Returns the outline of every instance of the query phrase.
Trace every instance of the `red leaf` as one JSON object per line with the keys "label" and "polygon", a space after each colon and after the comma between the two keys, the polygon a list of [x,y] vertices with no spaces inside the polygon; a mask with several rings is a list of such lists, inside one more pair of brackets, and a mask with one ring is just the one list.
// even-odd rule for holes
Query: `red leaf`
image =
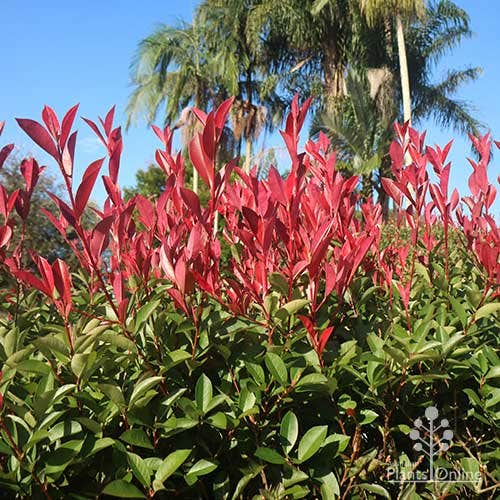
{"label": "red leaf", "polygon": [[187,274],[185,258],[182,254],[175,265],[175,278],[176,284],[180,292],[184,295],[186,290],[186,280]]}
{"label": "red leaf", "polygon": [[48,294],[53,298],[55,286],[53,273],[50,265],[46,259],[40,256],[36,256],[36,261],[38,268],[41,274],[42,280],[44,284],[49,292]]}
{"label": "red leaf", "polygon": [[0,168],[2,168],[3,164],[14,148],[14,144],[10,144],[5,146],[0,150]]}
{"label": "red leaf", "polygon": [[118,179],[118,175],[120,163],[120,159],[123,148],[123,144],[121,136],[121,129],[119,126],[117,129],[113,130],[110,136],[108,148],[109,150],[111,147],[109,162],[109,175],[112,181],[116,183]]}
{"label": "red leaf", "polygon": [[68,269],[67,264],[63,261],[57,258],[52,265],[52,270],[54,278],[55,286],[57,290],[64,307],[64,314],[66,317],[69,313],[71,308],[71,278]]}
{"label": "red leaf", "polygon": [[148,199],[141,195],[137,195],[135,201],[136,205],[139,212],[141,221],[147,229],[151,230],[155,223],[156,216],[155,215],[155,208],[153,204]]}
{"label": "red leaf", "polygon": [[202,218],[201,209],[199,198],[192,190],[185,188],[180,187],[180,191],[181,197],[188,208],[198,221],[201,221]]}
{"label": "red leaf", "polygon": [[317,353],[321,357],[323,351],[335,327],[331,326],[330,326],[323,331],[319,338]]}
{"label": "red leaf", "polygon": [[382,178],[381,180],[383,188],[386,192],[396,203],[399,207],[401,205],[402,197],[402,192],[393,180],[386,178]]}
{"label": "red leaf", "polygon": [[282,177],[274,166],[272,166],[269,171],[268,178],[268,183],[271,190],[272,196],[280,203],[286,206],[287,201],[284,190],[283,181]]}
{"label": "red leaf", "polygon": [[306,329],[310,337],[314,347],[316,346],[317,342],[317,333],[315,330],[314,324],[312,322],[309,317],[302,315],[298,315],[298,317],[301,321]]}
{"label": "red leaf", "polygon": [[[186,255],[188,259],[193,259],[197,257],[203,250],[206,245],[206,234],[203,229],[199,221],[193,228],[190,233],[186,249],[187,250]],[[207,257],[207,254],[201,257]]]}
{"label": "red leaf", "polygon": [[77,133],[76,131],[71,134],[67,143],[64,148],[62,156],[62,163],[63,175],[71,178],[73,173],[74,155],[75,150]]}
{"label": "red leaf", "polygon": [[167,288],[167,293],[171,296],[177,306],[183,310],[187,315],[188,313],[188,309],[185,301],[184,298],[181,293],[177,289],[173,288],[169,288],[168,290]]}
{"label": "red leaf", "polygon": [[119,321],[123,324],[125,321],[127,310],[128,305],[129,303],[129,299],[127,298],[119,302],[118,311],[118,317]]}
{"label": "red leaf", "polygon": [[70,225],[75,226],[75,218],[72,209],[61,199],[53,193],[48,193],[49,197],[55,202],[61,212],[61,213],[64,218]]}
{"label": "red leaf", "polygon": [[157,126],[153,124],[152,127],[153,130],[162,143],[165,145],[165,139],[164,132]]}
{"label": "red leaf", "polygon": [[98,137],[101,141],[106,148],[107,146],[107,142],[100,131],[95,123],[89,119],[85,118],[82,118],[92,130]]}
{"label": "red leaf", "polygon": [[6,225],[2,227],[0,227],[0,248],[7,245],[10,240],[12,236],[12,230],[10,226]]}
{"label": "red leaf", "polygon": [[215,114],[215,124],[219,131],[219,135],[218,139],[219,139],[225,124],[227,116],[234,101],[234,97],[231,97],[222,103],[218,108]]}
{"label": "red leaf", "polygon": [[84,174],[81,182],[76,194],[75,203],[75,215],[78,219],[83,212],[88,201],[98,175],[104,160],[104,157],[90,164],[87,168]]}
{"label": "red leaf", "polygon": [[19,125],[30,138],[50,155],[57,160],[59,160],[59,154],[55,145],[52,139],[49,134],[43,126],[37,122],[33,120],[29,119],[23,119],[17,118],[16,120]]}
{"label": "red leaf", "polygon": [[48,106],[44,106],[42,113],[42,118],[46,126],[53,138],[57,141],[60,133],[60,125],[57,117],[54,111]]}
{"label": "red leaf", "polygon": [[59,140],[59,145],[61,149],[63,149],[70,134],[73,123],[79,106],[79,103],[70,108],[67,112],[62,121],[61,130],[61,134]]}
{"label": "red leaf", "polygon": [[212,188],[213,182],[213,176],[212,167],[210,164],[210,159],[208,158],[203,150],[202,141],[202,134],[197,134],[190,142],[188,147],[189,151],[189,156],[193,165],[196,169],[203,180]]}
{"label": "red leaf", "polygon": [[2,133],[4,128],[5,122],[6,121],[0,121],[0,136]]}
{"label": "red leaf", "polygon": [[90,245],[90,251],[93,259],[97,262],[99,259],[103,251],[107,247],[109,240],[109,232],[111,228],[114,218],[113,216],[108,216],[99,222],[96,226],[92,232],[91,240]]}
{"label": "red leaf", "polygon": [[111,132],[115,110],[115,106],[113,106],[109,111],[107,114],[103,125],[106,135],[109,136]]}
{"label": "red leaf", "polygon": [[201,110],[193,107],[192,109],[191,107],[191,112],[193,113],[203,126],[205,126],[207,118],[207,114]]}
{"label": "red leaf", "polygon": [[440,191],[438,186],[434,184],[430,184],[430,188],[429,186],[431,196],[438,209],[442,216],[445,216],[446,209],[441,191]]}
{"label": "red leaf", "polygon": [[12,271],[16,278],[25,283],[37,289],[46,295],[50,297],[52,296],[51,291],[43,282],[29,271],[21,270]]}

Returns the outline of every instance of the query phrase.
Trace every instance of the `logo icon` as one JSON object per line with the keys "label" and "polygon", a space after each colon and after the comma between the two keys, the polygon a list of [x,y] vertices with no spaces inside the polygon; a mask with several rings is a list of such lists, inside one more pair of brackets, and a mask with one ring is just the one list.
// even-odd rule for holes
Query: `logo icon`
{"label": "logo icon", "polygon": [[420,417],[414,421],[414,428],[410,431],[409,435],[412,440],[416,442],[413,447],[416,451],[422,451],[429,457],[429,480],[434,481],[434,457],[442,451],[448,450],[453,436],[453,431],[449,429],[449,420],[443,419],[436,425],[439,415],[437,407],[431,406],[425,410],[425,417],[427,421],[427,426]]}

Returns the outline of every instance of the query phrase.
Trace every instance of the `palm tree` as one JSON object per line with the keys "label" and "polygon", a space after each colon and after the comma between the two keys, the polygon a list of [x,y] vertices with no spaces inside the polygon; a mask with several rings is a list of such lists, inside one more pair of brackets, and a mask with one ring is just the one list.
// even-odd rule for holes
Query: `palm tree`
{"label": "palm tree", "polygon": [[387,153],[388,147],[392,137],[391,124],[395,117],[394,113],[389,114],[384,106],[386,89],[391,83],[380,78],[375,86],[373,74],[370,82],[370,76],[364,72],[352,70],[348,74],[346,80],[347,95],[333,113],[326,113],[318,114],[313,122],[312,133],[315,134],[321,130],[327,134],[331,141],[332,148],[338,152],[339,165],[353,174],[361,175],[362,181],[362,198],[366,200],[373,195],[373,188],[377,187],[380,197],[380,183],[376,183],[372,173],[378,169],[383,162],[383,155]]}
{"label": "palm tree", "polygon": [[474,108],[468,103],[462,100],[456,99],[455,95],[460,87],[477,79],[483,70],[479,67],[470,66],[462,69],[449,69],[442,80],[433,81],[432,77],[435,68],[444,55],[454,48],[459,46],[462,41],[472,35],[469,23],[469,17],[465,11],[449,0],[441,0],[428,6],[426,15],[421,19],[410,25],[407,31],[407,37],[408,43],[407,54],[410,82],[412,88],[413,112],[413,118],[416,123],[427,118],[431,118],[442,127],[451,128],[460,133],[472,133],[476,135],[483,126],[473,115]]}
{"label": "palm tree", "polygon": [[[316,108],[326,107],[332,110],[346,92],[347,49],[351,43],[353,29],[357,28],[350,5],[353,0],[325,0],[318,5],[318,0],[262,0],[254,7],[251,23],[251,35],[257,40],[264,39],[265,57],[273,72],[280,76],[279,88],[289,98],[299,90],[304,95],[314,95],[320,97],[316,102]],[[316,15],[320,10],[322,15]]]}
{"label": "palm tree", "polygon": [[[130,98],[126,111],[128,116],[127,127],[139,118],[145,118],[149,125],[153,123],[159,111],[163,106],[165,123],[173,123],[180,115],[180,119],[173,127],[183,127],[183,143],[186,144],[197,131],[199,126],[194,114],[190,112],[190,105],[203,109],[213,106],[222,100],[220,86],[214,66],[216,61],[208,55],[205,32],[198,24],[183,24],[178,27],[162,25],[152,34],[140,42],[138,49],[131,66],[132,82],[135,87]],[[198,192],[198,173],[193,171],[193,191]]]}
{"label": "palm tree", "polygon": [[[413,111],[412,118],[415,123],[427,118],[432,118],[443,127],[450,127],[462,133],[467,132],[477,133],[481,125],[473,116],[469,104],[456,99],[454,95],[461,85],[477,78],[480,73],[480,68],[471,67],[460,70],[450,70],[443,80],[435,82],[432,77],[435,68],[445,53],[459,45],[464,38],[471,35],[468,15],[450,0],[442,0],[427,6],[426,15],[413,19],[406,30],[408,71],[412,90]],[[359,29],[353,41],[349,58],[353,67],[357,67],[359,72],[364,72],[369,85],[364,85],[365,93],[369,93],[376,102],[366,101],[372,111],[370,116],[374,129],[385,121],[377,113],[398,119],[400,115],[400,105],[403,93],[401,87],[392,85],[398,80],[399,61],[396,54],[397,40],[392,37],[395,33],[387,19],[379,19],[374,25]],[[331,117],[324,113],[315,120],[316,131],[320,129],[332,136],[340,123],[340,131],[350,127],[356,131],[353,135],[361,144],[365,138],[370,145],[370,129],[352,118],[352,113],[348,113],[339,121],[338,112]],[[349,158],[353,165],[353,146],[337,141],[334,145],[342,150],[341,156]],[[386,157],[382,157],[377,177],[390,175]],[[359,96],[349,95],[346,103],[340,109],[354,109],[356,101],[360,101]],[[382,199],[384,194],[378,181],[374,183]],[[386,89],[379,93],[379,88]],[[387,146],[378,149],[383,151]],[[363,140],[357,138],[358,133]]]}
{"label": "palm tree", "polygon": [[361,9],[367,21],[369,26],[373,27],[379,19],[390,19],[393,15],[395,20],[400,73],[403,107],[403,113],[404,121],[411,123],[411,106],[410,83],[404,34],[403,21],[411,20],[416,17],[421,18],[425,12],[424,0],[360,0],[361,5]]}
{"label": "palm tree", "polygon": [[246,145],[244,170],[249,171],[253,144],[263,129],[272,130],[275,124],[281,122],[286,104],[277,93],[273,82],[277,81],[275,75],[269,74],[269,68],[263,64],[263,54],[264,46],[260,37],[256,38],[252,36],[254,10],[259,3],[259,0],[204,0],[197,9],[196,17],[204,27],[209,45],[209,50],[217,62],[215,66],[218,74],[228,92],[236,97],[231,114],[234,136],[239,142],[243,139]]}

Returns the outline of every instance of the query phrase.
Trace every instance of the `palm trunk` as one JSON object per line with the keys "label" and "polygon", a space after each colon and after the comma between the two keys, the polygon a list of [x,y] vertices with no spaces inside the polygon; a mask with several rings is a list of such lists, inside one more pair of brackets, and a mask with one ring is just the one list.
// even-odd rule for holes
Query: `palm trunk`
{"label": "palm trunk", "polygon": [[404,121],[409,123],[411,126],[411,107],[410,86],[408,68],[403,27],[401,16],[398,12],[396,18],[397,40],[401,82],[403,105],[403,109]]}
{"label": "palm trunk", "polygon": [[329,43],[324,48],[323,65],[325,84],[325,105],[327,113],[334,113],[339,102],[347,93],[346,89],[345,74],[344,76],[345,69],[338,56],[338,51],[336,46]]}
{"label": "palm trunk", "polygon": [[371,174],[366,174],[362,175],[361,182],[362,180],[361,198],[363,202],[367,202],[366,201],[373,196],[373,191],[372,174],[370,173]]}
{"label": "palm trunk", "polygon": [[252,138],[247,136],[246,141],[245,161],[244,168],[244,172],[248,174],[250,171],[251,164],[252,150]]}

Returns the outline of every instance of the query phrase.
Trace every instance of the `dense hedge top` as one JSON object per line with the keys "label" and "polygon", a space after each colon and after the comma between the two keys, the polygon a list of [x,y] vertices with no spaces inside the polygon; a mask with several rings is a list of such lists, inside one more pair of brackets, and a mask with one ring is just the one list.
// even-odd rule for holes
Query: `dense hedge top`
{"label": "dense hedge top", "polygon": [[[50,107],[43,110],[43,125],[28,119],[17,120],[26,133],[58,163],[68,193],[65,200],[53,194],[54,212],[45,214],[64,237],[81,266],[71,270],[63,259],[50,262],[24,245],[23,237],[32,195],[43,169],[32,157],[20,164],[26,187],[10,193],[0,186],[0,260],[3,280],[0,337],[2,365],[0,427],[0,479],[5,498],[95,498],[101,496],[163,498],[369,498],[494,497],[498,483],[500,397],[498,343],[499,326],[500,232],[490,211],[497,192],[487,176],[491,144],[489,135],[472,139],[479,156],[469,180],[470,194],[464,198],[448,189],[450,147],[425,147],[424,136],[405,126],[396,128],[397,140],[391,145],[392,177],[381,182],[395,205],[390,221],[383,221],[379,203],[359,201],[357,177],[346,178],[337,170],[325,135],[306,143],[304,152],[298,152],[298,135],[310,103],[299,106],[296,98],[282,134],[290,157],[290,172],[284,180],[273,167],[265,180],[239,170],[235,160],[219,168],[216,155],[231,100],[209,114],[195,111],[204,128],[189,144],[189,159],[211,194],[205,206],[184,182],[185,159],[172,153],[172,130],[154,128],[162,144],[155,158],[168,177],[163,194],[155,200],[138,195],[125,203],[117,182],[123,141],[110,111],[100,126],[86,120],[107,149],[107,157],[88,166],[78,187],[72,186],[76,133],[71,131],[77,108],[72,108],[60,122]],[[454,429],[451,447],[439,445],[433,466],[469,474],[467,482],[392,482],[395,468],[403,475],[429,466],[425,454],[407,434],[428,407],[435,407]],[[109,172],[102,177],[108,196],[93,228],[82,222],[92,190],[105,161]],[[0,149],[1,167],[13,146]],[[429,180],[429,166],[437,180]]]}

